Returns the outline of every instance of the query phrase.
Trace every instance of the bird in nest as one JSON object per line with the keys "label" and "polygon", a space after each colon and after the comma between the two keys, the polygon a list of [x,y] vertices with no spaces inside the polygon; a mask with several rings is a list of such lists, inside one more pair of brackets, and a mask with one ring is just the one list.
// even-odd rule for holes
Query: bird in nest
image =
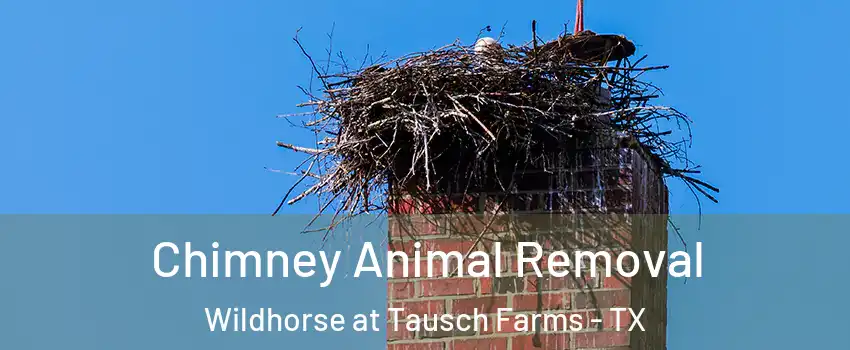
{"label": "bird in nest", "polygon": [[474,53],[478,59],[479,63],[486,65],[498,64],[499,63],[504,63],[505,52],[501,45],[500,45],[496,39],[489,37],[482,37],[477,40],[473,48]]}

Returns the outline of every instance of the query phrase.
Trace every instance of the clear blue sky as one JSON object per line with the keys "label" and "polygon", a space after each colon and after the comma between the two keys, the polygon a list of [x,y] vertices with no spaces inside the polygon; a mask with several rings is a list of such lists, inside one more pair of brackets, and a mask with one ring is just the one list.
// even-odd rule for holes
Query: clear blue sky
{"label": "clear blue sky", "polygon": [[[295,85],[308,83],[309,69],[290,39],[297,28],[304,26],[302,38],[319,55],[326,47],[326,34],[336,22],[336,47],[352,55],[362,55],[369,44],[374,52],[387,51],[391,56],[441,45],[457,38],[470,43],[482,27],[507,25],[509,43],[528,39],[531,19],[539,20],[542,36],[553,38],[574,15],[574,1],[533,1],[522,4],[505,1],[242,1],[29,1],[4,1],[0,6],[0,96],[1,212],[28,213],[265,213],[271,211],[292,177],[263,171],[264,166],[289,170],[299,159],[273,145],[275,140],[310,140],[274,115],[293,111],[302,98]],[[734,1],[635,1],[587,0],[587,27],[598,32],[625,33],[639,45],[639,54],[649,54],[649,63],[670,64],[672,69],[650,77],[665,89],[666,101],[694,117],[695,143],[691,155],[704,166],[706,179],[722,188],[721,203],[704,208],[708,213],[848,212],[850,187],[840,185],[846,135],[850,120],[840,107],[847,71],[835,65],[848,50],[845,46],[847,3],[836,1]],[[693,213],[697,209],[686,191],[673,184],[672,211]],[[311,208],[294,208],[307,213]]]}
{"label": "clear blue sky", "polygon": [[[311,136],[294,129],[274,115],[296,111],[295,104],[304,101],[295,85],[308,83],[311,71],[291,40],[296,29],[303,26],[302,39],[313,53],[321,54],[327,46],[326,33],[336,24],[335,48],[362,57],[368,44],[375,53],[385,51],[391,56],[435,47],[457,39],[470,44],[483,26],[507,27],[507,42],[518,43],[529,38],[531,19],[538,20],[541,36],[552,39],[574,15],[575,1],[189,1],[52,1],[30,0],[0,2],[0,213],[269,213],[294,179],[263,168],[291,169],[301,159],[275,147],[275,140],[310,142]],[[695,119],[692,158],[704,166],[705,179],[721,188],[720,204],[706,204],[704,213],[847,213],[850,209],[850,187],[844,185],[847,134],[850,121],[843,105],[848,70],[839,66],[847,53],[847,1],[694,1],[668,0],[646,1],[587,0],[587,29],[628,35],[652,64],[670,64],[670,70],[649,76],[667,93],[664,100]],[[696,204],[682,185],[671,184],[671,210],[676,213],[696,213]],[[312,206],[285,208],[286,213],[310,213]],[[700,307],[700,302],[679,298],[681,307]],[[670,335],[684,340],[686,332]]]}

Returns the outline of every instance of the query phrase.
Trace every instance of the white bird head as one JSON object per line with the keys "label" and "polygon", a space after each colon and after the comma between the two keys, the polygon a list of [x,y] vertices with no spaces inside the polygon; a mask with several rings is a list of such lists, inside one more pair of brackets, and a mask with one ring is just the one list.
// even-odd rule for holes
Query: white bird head
{"label": "white bird head", "polygon": [[480,54],[488,50],[493,49],[497,49],[495,48],[501,49],[500,44],[494,39],[490,37],[482,37],[476,41],[474,47],[474,51],[476,54]]}

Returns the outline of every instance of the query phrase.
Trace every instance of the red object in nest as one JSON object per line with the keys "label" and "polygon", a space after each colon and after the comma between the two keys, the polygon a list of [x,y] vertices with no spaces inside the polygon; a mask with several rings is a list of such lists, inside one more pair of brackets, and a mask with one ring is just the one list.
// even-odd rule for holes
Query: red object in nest
{"label": "red object in nest", "polygon": [[599,35],[589,30],[585,30],[584,21],[584,0],[577,0],[576,15],[574,30],[573,35],[563,44],[566,45],[570,56],[574,59],[582,61],[599,61],[603,62],[612,61],[616,61],[630,56],[635,53],[635,48],[633,44],[622,36],[614,35]]}
{"label": "red object in nest", "polygon": [[583,0],[578,0],[577,4],[576,13],[576,18],[574,30],[574,34],[577,34],[583,31],[584,31],[584,20],[583,11],[584,13],[583,6]]}

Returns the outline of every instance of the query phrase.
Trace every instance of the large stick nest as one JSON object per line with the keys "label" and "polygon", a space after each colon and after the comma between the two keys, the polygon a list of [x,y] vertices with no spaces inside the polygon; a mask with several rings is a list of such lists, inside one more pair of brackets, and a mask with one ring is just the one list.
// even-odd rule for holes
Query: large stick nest
{"label": "large stick nest", "polygon": [[[322,84],[318,92],[302,88],[310,100],[302,105],[313,109],[302,125],[319,135],[315,146],[305,147],[279,142],[279,146],[307,154],[307,158],[295,172],[301,177],[282,202],[292,204],[312,196],[319,196],[322,204],[320,212],[331,212],[342,218],[361,213],[387,209],[387,194],[399,190],[407,194],[428,193],[458,194],[473,191],[509,191],[518,169],[534,164],[554,164],[551,158],[568,148],[599,135],[612,135],[620,141],[619,146],[641,148],[664,175],[682,179],[695,194],[699,193],[712,200],[715,188],[692,177],[698,167],[688,160],[686,150],[690,142],[689,118],[673,108],[651,103],[661,95],[659,89],[640,78],[645,72],[663,69],[667,66],[640,67],[641,58],[633,63],[626,57],[613,62],[602,59],[579,59],[570,43],[592,34],[583,33],[576,36],[566,35],[545,44],[536,40],[520,46],[492,46],[477,54],[472,47],[457,43],[364,67],[350,69],[342,59],[334,65],[342,68],[337,72],[330,72],[318,66],[296,38],[296,42],[309,60]],[[599,98],[602,89],[610,90],[610,99]]]}

